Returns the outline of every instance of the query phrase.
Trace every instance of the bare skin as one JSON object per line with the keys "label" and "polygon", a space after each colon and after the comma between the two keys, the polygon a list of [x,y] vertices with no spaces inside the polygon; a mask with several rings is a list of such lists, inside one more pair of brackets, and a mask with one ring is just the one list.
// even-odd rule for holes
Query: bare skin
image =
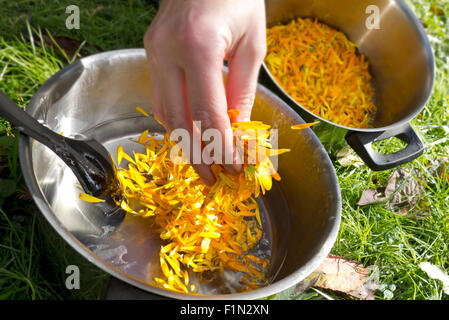
{"label": "bare skin", "polygon": [[[153,110],[155,115],[169,131],[179,128],[187,129],[193,140],[208,128],[218,129],[223,138],[221,159],[233,159],[232,163],[224,164],[224,169],[235,174],[241,170],[241,165],[236,163],[238,156],[233,145],[231,126],[227,113],[227,109],[240,109],[238,121],[249,120],[255,96],[258,73],[266,52],[265,19],[264,0],[163,0],[155,18],[144,36],[144,43],[150,68]],[[209,165],[202,163],[192,165],[206,184],[211,185],[216,181]],[[225,85],[223,82],[223,60],[228,60],[229,74]],[[192,122],[201,120],[201,133]]]}

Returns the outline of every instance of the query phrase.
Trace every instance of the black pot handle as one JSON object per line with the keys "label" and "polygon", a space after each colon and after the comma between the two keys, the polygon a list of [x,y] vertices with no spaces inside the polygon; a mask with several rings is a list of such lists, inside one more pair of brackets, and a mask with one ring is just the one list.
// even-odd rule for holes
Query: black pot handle
{"label": "black pot handle", "polygon": [[[345,138],[348,143],[367,165],[371,169],[375,171],[380,171],[390,169],[411,161],[420,156],[424,150],[424,146],[421,140],[412,127],[407,123],[404,125],[387,131],[371,132],[366,132],[350,131]],[[377,153],[372,147],[372,143],[384,140],[391,137],[396,137],[407,143],[407,146],[401,150],[390,154],[385,155]]]}

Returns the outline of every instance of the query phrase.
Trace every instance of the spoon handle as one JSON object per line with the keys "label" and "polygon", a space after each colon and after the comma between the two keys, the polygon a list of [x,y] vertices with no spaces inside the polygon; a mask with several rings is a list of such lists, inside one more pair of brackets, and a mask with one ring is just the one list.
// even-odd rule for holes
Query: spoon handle
{"label": "spoon handle", "polygon": [[7,120],[21,132],[37,140],[53,150],[58,149],[56,148],[64,146],[64,137],[56,133],[43,125],[22,109],[6,95],[0,91],[0,116]]}
{"label": "spoon handle", "polygon": [[[84,151],[90,147],[83,142],[71,139],[58,134],[40,123],[34,118],[22,109],[7,96],[0,91],[0,116],[6,119],[22,133],[38,141],[46,146],[51,150],[70,167],[80,182],[86,192],[92,193],[97,191],[100,187],[98,183],[92,178],[98,170],[84,156]],[[78,146],[80,148],[73,148]]]}
{"label": "spoon handle", "polygon": [[99,143],[93,139],[79,140],[72,139],[58,134],[40,123],[34,118],[23,110],[7,96],[0,91],[0,116],[6,119],[22,133],[40,142],[49,148],[70,167],[73,172],[86,192],[95,196],[106,192],[113,186],[116,178],[114,166],[107,150]]}

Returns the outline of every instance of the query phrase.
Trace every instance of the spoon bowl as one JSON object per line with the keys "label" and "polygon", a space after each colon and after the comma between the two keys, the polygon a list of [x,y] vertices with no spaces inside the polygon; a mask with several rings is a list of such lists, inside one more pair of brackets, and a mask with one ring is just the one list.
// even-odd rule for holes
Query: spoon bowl
{"label": "spoon bowl", "polygon": [[92,138],[86,138],[82,140],[73,139],[56,133],[41,123],[24,111],[6,95],[0,91],[0,116],[7,120],[22,133],[38,141],[47,147],[52,151],[72,170],[83,190],[87,193],[96,197],[100,196],[106,200],[100,205],[106,217],[110,217],[114,219],[123,219],[125,211],[116,205],[115,199],[118,189],[118,184],[115,172],[115,167],[110,155],[101,143]]}

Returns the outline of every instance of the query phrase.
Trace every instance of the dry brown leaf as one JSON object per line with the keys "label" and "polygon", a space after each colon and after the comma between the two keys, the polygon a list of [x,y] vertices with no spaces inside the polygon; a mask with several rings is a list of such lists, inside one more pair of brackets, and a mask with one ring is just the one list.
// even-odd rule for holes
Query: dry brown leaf
{"label": "dry brown leaf", "polygon": [[444,180],[449,181],[449,162],[448,158],[442,158],[439,165],[437,169],[437,175],[440,179]]}
{"label": "dry brown leaf", "polygon": [[50,36],[43,34],[41,35],[35,32],[37,28],[31,19],[28,19],[28,23],[30,24],[31,28],[32,37],[30,39],[29,29],[25,26],[21,29],[22,34],[26,39],[34,41],[35,44],[39,45],[41,40],[39,36],[42,36],[42,40],[46,47],[50,47],[60,54],[65,55],[71,60],[76,56],[76,58],[81,58],[89,55],[96,52],[101,52],[104,50],[102,48],[96,45],[91,44],[87,42],[65,36]]}
{"label": "dry brown leaf", "polygon": [[367,189],[365,190],[364,190],[358,202],[357,201],[357,205],[361,205],[360,206],[372,204],[379,202],[379,192],[373,189]]}
{"label": "dry brown leaf", "polygon": [[392,206],[399,205],[403,203],[407,203],[411,206],[415,205],[420,197],[424,192],[424,188],[421,182],[422,178],[422,174],[418,169],[414,168],[413,169],[407,168],[402,168],[395,170],[389,180],[387,185],[385,189],[385,197],[387,198],[392,197],[389,202],[389,205]]}
{"label": "dry brown leaf", "polygon": [[315,272],[321,273],[316,284],[319,287],[342,292],[361,299],[372,300],[374,299],[374,292],[378,287],[370,283],[367,287],[368,269],[357,263],[335,256],[330,255],[322,263]]}
{"label": "dry brown leaf", "polygon": [[445,16],[445,12],[437,5],[436,4],[432,4],[430,8],[430,10],[434,15],[443,17]]}
{"label": "dry brown leaf", "polygon": [[380,286],[369,278],[370,269],[364,267],[356,262],[347,260],[337,256],[329,255],[313,273],[303,281],[296,286],[296,292],[305,290],[313,286],[315,286],[341,292],[348,294],[360,299],[369,300],[374,300],[374,293]]}
{"label": "dry brown leaf", "polygon": [[346,167],[351,166],[351,165],[357,168],[359,168],[364,165],[364,163],[361,159],[349,145],[347,145],[338,152],[336,156],[337,160],[340,164],[341,166]]}
{"label": "dry brown leaf", "polygon": [[[54,36],[53,40],[49,37],[43,34],[43,39],[46,45],[52,47],[56,51],[64,55],[63,50],[69,59],[73,59],[76,53],[76,58],[81,58],[87,56],[92,52],[96,51],[100,52],[103,51],[99,46],[95,46],[85,42],[79,40],[64,36]],[[82,47],[79,51],[79,49],[82,45]]]}
{"label": "dry brown leaf", "polygon": [[415,208],[424,192],[423,176],[419,170],[415,168],[404,167],[394,170],[385,187],[379,187],[375,189],[370,188],[363,191],[361,196],[357,204],[361,206],[373,204],[384,204],[384,207],[389,210],[403,216],[407,216],[412,215],[417,217],[423,214],[420,212],[416,212],[412,214],[413,209]]}
{"label": "dry brown leaf", "polygon": [[428,168],[428,172],[434,176],[437,177],[442,180],[447,180],[445,181],[449,182],[449,158],[444,156],[440,156],[432,160]]}

